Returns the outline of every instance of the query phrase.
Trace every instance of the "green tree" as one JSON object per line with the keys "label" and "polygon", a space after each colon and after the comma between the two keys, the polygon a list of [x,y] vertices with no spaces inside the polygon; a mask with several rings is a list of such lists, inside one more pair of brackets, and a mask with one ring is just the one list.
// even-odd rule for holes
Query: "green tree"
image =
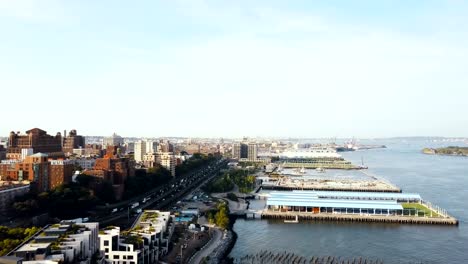
{"label": "green tree", "polygon": [[227,203],[220,203],[218,206],[218,210],[216,214],[215,215],[215,222],[217,226],[221,228],[226,229],[229,227],[229,209],[226,204]]}

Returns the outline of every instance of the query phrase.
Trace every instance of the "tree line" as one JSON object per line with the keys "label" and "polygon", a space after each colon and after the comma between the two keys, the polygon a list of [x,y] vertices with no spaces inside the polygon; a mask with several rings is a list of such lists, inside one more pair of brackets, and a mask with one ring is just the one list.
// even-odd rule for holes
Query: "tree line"
{"label": "tree line", "polygon": [[5,255],[14,249],[24,241],[32,236],[41,229],[37,227],[21,228],[9,228],[4,226],[0,226],[0,256]]}

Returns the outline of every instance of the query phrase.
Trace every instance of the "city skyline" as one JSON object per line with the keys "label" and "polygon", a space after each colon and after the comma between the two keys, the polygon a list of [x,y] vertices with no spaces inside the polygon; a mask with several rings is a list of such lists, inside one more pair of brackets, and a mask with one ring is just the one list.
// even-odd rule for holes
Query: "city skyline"
{"label": "city skyline", "polygon": [[0,137],[7,137],[11,130],[23,132],[37,126],[52,134],[75,127],[82,135],[108,136],[115,132],[125,137],[161,137],[176,136],[240,138],[244,136],[257,137],[330,138],[372,138],[418,136],[467,137],[468,131],[465,106],[468,58],[468,3],[461,1],[374,2],[370,1],[325,3],[265,1],[243,1],[235,3],[211,1],[150,1],[134,4],[105,1],[97,3],[90,2],[32,1],[0,1],[0,28],[3,33],[0,39],[0,78],[4,124],[0,129]]}

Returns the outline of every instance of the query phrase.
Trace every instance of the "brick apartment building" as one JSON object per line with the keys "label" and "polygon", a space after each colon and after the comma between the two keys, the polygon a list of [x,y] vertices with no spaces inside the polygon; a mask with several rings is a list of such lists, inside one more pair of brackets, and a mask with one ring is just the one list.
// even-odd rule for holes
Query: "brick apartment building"
{"label": "brick apartment building", "polygon": [[2,181],[21,181],[26,180],[31,182],[31,188],[33,191],[42,192],[52,189],[62,184],[71,182],[75,162],[66,160],[49,160],[48,155],[41,153],[37,153],[26,157],[24,160],[5,160],[0,163],[0,176]]}
{"label": "brick apartment building", "polygon": [[50,157],[63,157],[62,146],[62,136],[59,131],[55,136],[48,135],[47,132],[38,128],[34,128],[27,131],[25,135],[21,135],[20,132],[10,132],[8,142],[7,155],[7,159],[21,159],[21,155],[22,149],[33,149],[33,153],[46,153]]}
{"label": "brick apartment building", "polygon": [[68,156],[72,154],[74,149],[85,148],[85,138],[82,136],[78,135],[76,130],[72,129],[69,133],[63,140],[63,145],[62,149],[64,153]]}
{"label": "brick apartment building", "polygon": [[135,174],[135,165],[134,161],[128,158],[119,156],[117,146],[108,146],[106,150],[106,155],[102,158],[98,158],[93,169],[91,170],[84,171],[84,175],[94,176],[108,181],[112,183],[116,197],[118,200],[122,197],[124,189],[124,185],[127,177],[133,177]]}

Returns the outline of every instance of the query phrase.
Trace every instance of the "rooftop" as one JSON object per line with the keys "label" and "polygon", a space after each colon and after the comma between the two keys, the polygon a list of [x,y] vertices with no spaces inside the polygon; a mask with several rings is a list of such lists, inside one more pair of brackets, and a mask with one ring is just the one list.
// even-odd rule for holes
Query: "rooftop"
{"label": "rooftop", "polygon": [[419,194],[411,193],[402,193],[380,192],[353,192],[331,191],[306,191],[294,190],[291,192],[273,192],[276,196],[291,197],[306,197],[311,195],[315,195],[321,198],[341,197],[352,198],[356,198],[374,200],[380,199],[383,200],[420,200],[422,199]]}
{"label": "rooftop", "polygon": [[289,206],[312,207],[344,208],[355,209],[368,209],[401,210],[404,208],[394,200],[389,200],[385,201],[381,200],[366,200],[344,199],[332,199],[320,198],[315,192],[288,192],[290,193],[282,192],[272,192],[267,201],[267,206]]}

